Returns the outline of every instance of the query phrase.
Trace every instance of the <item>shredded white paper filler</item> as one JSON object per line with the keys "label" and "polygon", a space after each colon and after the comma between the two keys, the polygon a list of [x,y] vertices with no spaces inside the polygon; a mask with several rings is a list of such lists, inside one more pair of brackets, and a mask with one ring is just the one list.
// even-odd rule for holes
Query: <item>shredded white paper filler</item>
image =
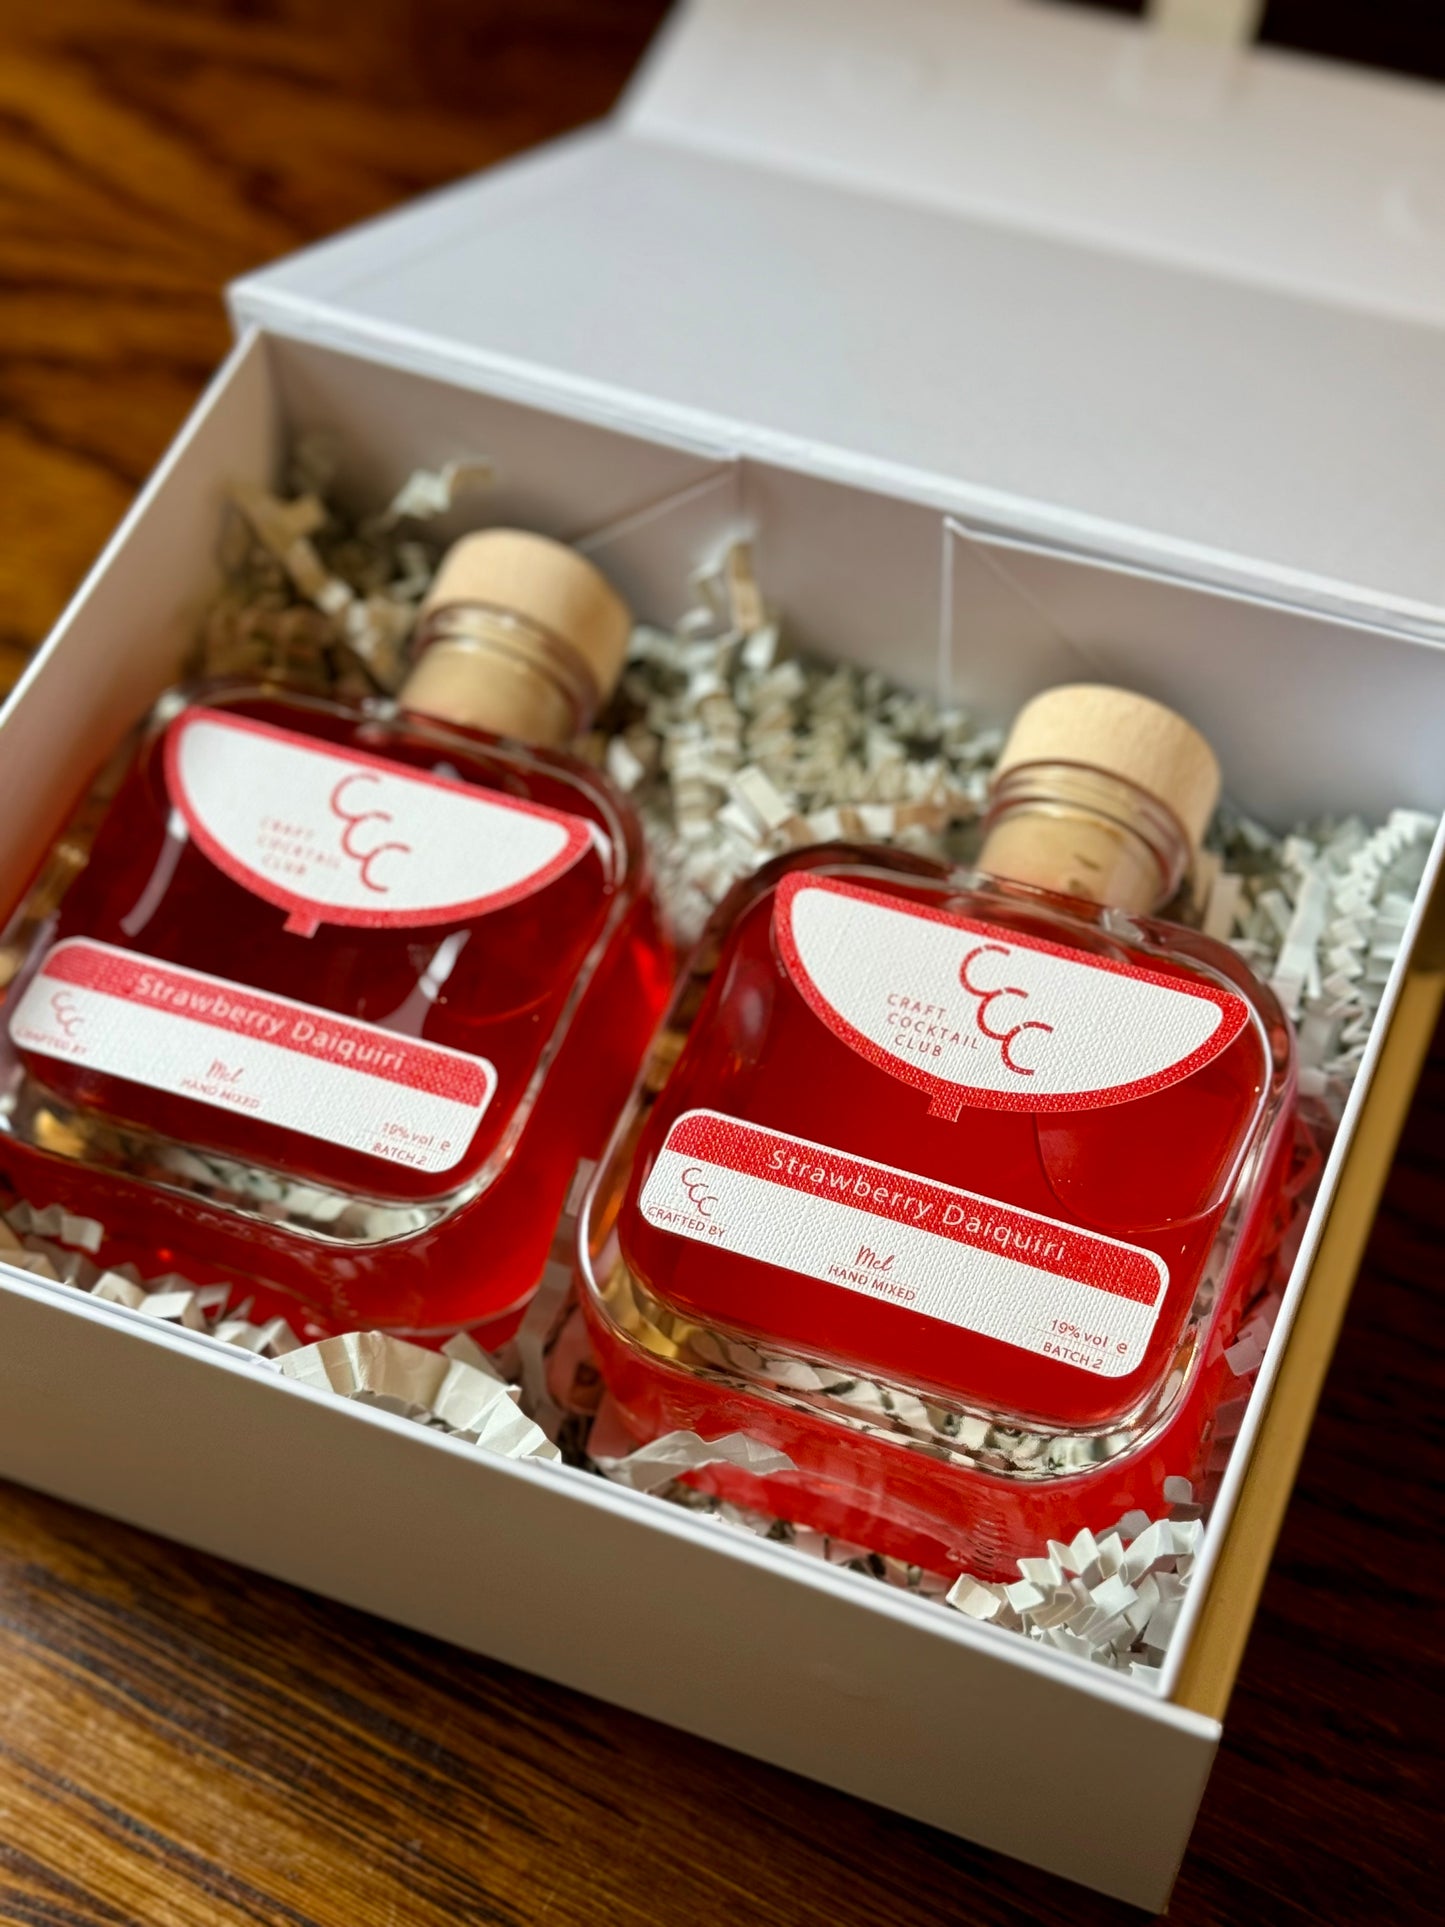
{"label": "shredded white paper filler", "polygon": [[1018,1560],[1020,1580],[998,1584],[963,1574],[946,1594],[946,1603],[967,1616],[1082,1658],[1156,1682],[1202,1545],[1203,1527],[1188,1480],[1166,1481],[1170,1512],[1156,1521],[1139,1511],[1128,1515],[1100,1537],[1085,1528],[1068,1544],[1050,1541],[1043,1556]]}
{"label": "shredded white paper filler", "polygon": [[409,1419],[436,1426],[483,1449],[506,1457],[557,1460],[558,1448],[520,1408],[520,1388],[506,1382],[477,1345],[463,1334],[437,1352],[379,1332],[343,1334],[296,1350],[279,1360],[279,1371],[302,1384],[381,1407]]}
{"label": "shredded white paper filler", "polygon": [[761,1477],[794,1468],[788,1455],[737,1431],[710,1441],[686,1430],[668,1433],[619,1458],[595,1457],[592,1463],[609,1479],[638,1491],[654,1491],[695,1470],[718,1464],[729,1464]]}
{"label": "shredded white paper filler", "polygon": [[[1163,1518],[1137,1513],[1021,1560],[1016,1582],[937,1576],[697,1491],[685,1475],[719,1463],[764,1475],[789,1468],[787,1456],[739,1432],[712,1440],[675,1432],[632,1451],[604,1394],[570,1298],[571,1242],[587,1171],[579,1172],[533,1302],[516,1337],[496,1361],[461,1334],[438,1352],[374,1331],[303,1345],[282,1317],[254,1323],[229,1289],[97,1263],[104,1227],[59,1207],[18,1201],[0,1215],[0,1262],[249,1351],[285,1375],[334,1395],[371,1403],[506,1456],[578,1463],[619,1484],[926,1597],[982,1624],[1157,1685],[1203,1539],[1205,1505],[1184,1480],[1169,1481]],[[693,577],[695,604],[673,631],[639,625],[612,710],[581,748],[630,796],[645,828],[662,896],[683,939],[693,937],[733,883],[776,854],[823,839],[883,842],[962,864],[970,860],[1001,731],[871,672],[790,652],[758,586],[747,543],[735,542]],[[1218,1414],[1210,1478],[1222,1470],[1267,1346],[1322,1154],[1360,1066],[1425,866],[1435,820],[1402,808],[1377,826],[1353,816],[1319,820],[1279,836],[1226,805],[1219,813],[1190,895],[1169,912],[1232,944],[1280,998],[1297,1025],[1306,1144],[1291,1180],[1296,1212],[1274,1268],[1225,1356],[1242,1389]],[[404,673],[409,635],[441,551],[426,527],[492,474],[484,458],[411,475],[380,514],[349,521],[330,500],[334,465],[320,443],[297,447],[289,496],[239,489],[227,540],[225,588],[203,626],[199,667],[207,675],[264,673],[344,698],[394,692]]]}

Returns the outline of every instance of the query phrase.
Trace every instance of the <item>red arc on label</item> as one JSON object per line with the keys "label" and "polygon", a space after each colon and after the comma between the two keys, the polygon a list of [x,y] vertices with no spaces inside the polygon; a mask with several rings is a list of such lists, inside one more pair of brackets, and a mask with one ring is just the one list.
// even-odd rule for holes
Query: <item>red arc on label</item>
{"label": "red arc on label", "polygon": [[[584,817],[226,711],[195,707],[178,716],[165,733],[164,762],[167,789],[196,846],[212,863],[253,894],[285,910],[287,932],[310,937],[324,923],[375,928],[407,928],[461,921],[501,909],[551,884],[596,841],[596,830]],[[267,862],[268,812],[298,819],[305,840],[301,863],[288,869]]]}
{"label": "red arc on label", "polygon": [[[875,1067],[928,1093],[931,1115],[956,1120],[964,1106],[1044,1113],[1096,1108],[1145,1097],[1187,1078],[1230,1045],[1250,1020],[1249,1006],[1238,994],[1198,978],[1150,970],[954,913],[917,900],[812,871],[797,871],[780,880],[774,902],[774,931],[783,966],[812,1011],[840,1040]],[[959,1073],[951,1077],[892,1046],[879,1020],[887,971],[900,991],[939,1014],[938,1028],[950,1031],[949,1050],[931,1053]],[[812,937],[800,936],[799,907],[810,895],[857,906],[862,922],[850,930],[844,910],[814,919]],[[1130,1074],[1120,1077],[1130,1026],[1146,1044],[1129,1061]],[[939,928],[959,933],[956,953],[936,941]],[[888,912],[886,945],[880,950],[880,910]],[[988,1060],[970,1053],[985,1045],[992,1051]],[[1110,1012],[1117,1027],[1110,1031],[1100,1012]]]}

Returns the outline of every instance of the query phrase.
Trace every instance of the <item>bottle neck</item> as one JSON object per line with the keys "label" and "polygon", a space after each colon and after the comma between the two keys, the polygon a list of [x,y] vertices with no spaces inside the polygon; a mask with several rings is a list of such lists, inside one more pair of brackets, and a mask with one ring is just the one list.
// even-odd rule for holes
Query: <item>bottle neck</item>
{"label": "bottle neck", "polygon": [[602,694],[587,662],[576,649],[548,630],[511,610],[474,603],[456,603],[437,608],[424,619],[415,639],[415,663],[397,698],[402,707],[462,726],[548,747],[561,747],[590,726]]}
{"label": "bottle neck", "polygon": [[979,867],[990,875],[1136,913],[1151,913],[1172,897],[1187,872],[1191,851],[1184,831],[1170,811],[1132,783],[1100,770],[1074,764],[1042,762],[1011,767],[995,781],[986,818]]}

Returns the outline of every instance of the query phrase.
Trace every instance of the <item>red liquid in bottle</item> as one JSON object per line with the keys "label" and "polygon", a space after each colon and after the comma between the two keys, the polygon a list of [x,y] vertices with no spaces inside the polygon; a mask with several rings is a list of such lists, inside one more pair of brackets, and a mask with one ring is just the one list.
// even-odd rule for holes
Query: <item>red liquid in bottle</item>
{"label": "red liquid in bottle", "polygon": [[882,853],[833,849],[784,860],[735,893],[674,1016],[687,1041],[655,1103],[639,1098],[598,1184],[584,1262],[584,1303],[612,1390],[639,1437],[681,1424],[711,1435],[738,1426],[788,1451],[799,1472],[762,1483],[731,1472],[702,1480],[747,1503],[937,1568],[1005,1569],[1012,1557],[1156,1499],[1166,1475],[1194,1471],[1217,1379],[1218,1335],[1237,1312],[1277,1204],[1291,1070],[1288,1025],[1230,951],[1188,933],[1019,887],[951,877]]}
{"label": "red liquid in bottle", "polygon": [[563,755],[501,743],[428,719],[246,689],[214,689],[152,726],[57,914],[31,931],[30,958],[4,1005],[0,1163],[23,1196],[95,1214],[128,1257],[165,1245],[188,1276],[237,1275],[300,1297],[323,1325],[442,1330],[502,1317],[534,1288],[577,1158],[595,1152],[645,1045],[670,980],[635,825],[605,781]]}
{"label": "red liquid in bottle", "polygon": [[[399,701],[353,707],[257,687],[222,686],[164,697],[108,810],[98,789],[12,921],[5,948],[24,960],[4,1004],[0,1072],[0,1165],[33,1204],[61,1203],[102,1220],[110,1259],[157,1254],[201,1283],[217,1274],[301,1301],[314,1327],[382,1326],[425,1333],[480,1326],[494,1343],[535,1288],[577,1160],[596,1151],[665,995],[669,959],[655,922],[637,825],[604,778],[552,748],[584,729],[620,670],[631,622],[626,606],[587,559],[542,536],[493,528],[458,541],[442,560],[420,615],[414,662]],[[67,892],[57,871],[95,823],[94,847]]]}
{"label": "red liquid in bottle", "polygon": [[[876,1164],[1152,1250],[1165,1262],[1171,1282],[1146,1344],[1131,1353],[1128,1372],[1117,1378],[913,1311],[883,1270],[875,1287],[845,1291],[782,1266],[735,1259],[707,1242],[680,1242],[646,1220],[631,1189],[620,1221],[622,1247],[641,1278],[665,1278],[667,1297],[682,1310],[789,1347],[826,1328],[837,1361],[900,1383],[1052,1425],[1094,1426],[1121,1418],[1174,1352],[1227,1197],[1226,1183],[1255,1124],[1270,1074],[1263,1039],[1248,1023],[1224,1051],[1183,1082],[1105,1109],[1050,1112],[961,1108],[954,1117],[939,1116],[916,1087],[861,1058],[812,1011],[778,956],[772,902],[764,895],[740,918],[683,1058],[651,1118],[638,1165],[639,1179],[677,1117],[702,1106],[822,1149],[787,1155],[826,1171],[821,1190],[856,1199],[860,1182],[851,1167]],[[991,910],[990,933],[1029,927],[1014,905],[944,895],[941,903],[973,918]],[[1111,961],[1155,969],[1158,962],[1093,933],[1068,932]],[[1059,1353],[1088,1354],[1087,1335],[1065,1328],[1056,1333]],[[902,902],[927,900],[918,888],[890,881],[884,891]],[[962,996],[936,1026],[963,1024],[968,1000]],[[914,1195],[900,1178],[897,1205],[906,1211]],[[875,1246],[886,1246],[889,1218],[880,1216]],[[1162,972],[1197,982],[1179,963]],[[840,1162],[828,1155],[841,1141],[850,1155]],[[1096,1335],[1114,1347],[1113,1328]]]}

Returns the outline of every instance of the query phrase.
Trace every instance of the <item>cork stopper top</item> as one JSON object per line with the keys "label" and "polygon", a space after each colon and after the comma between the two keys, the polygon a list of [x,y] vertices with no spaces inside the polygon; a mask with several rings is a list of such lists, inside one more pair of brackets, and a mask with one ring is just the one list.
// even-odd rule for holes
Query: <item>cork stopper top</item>
{"label": "cork stopper top", "polygon": [[419,613],[419,626],[438,610],[451,605],[478,605],[516,615],[545,631],[581,659],[596,686],[598,701],[610,695],[624,663],[632,622],[630,610],[599,570],[576,550],[556,540],[533,533],[507,529],[489,529],[461,538],[446,552]]}
{"label": "cork stopper top", "polygon": [[997,765],[996,778],[1011,769],[1038,763],[1071,764],[1100,770],[1133,784],[1167,809],[1178,822],[1196,854],[1220,794],[1220,769],[1209,743],[1193,726],[1167,707],[1133,692],[1103,685],[1079,684],[1053,688],[1032,699],[1018,714]]}

